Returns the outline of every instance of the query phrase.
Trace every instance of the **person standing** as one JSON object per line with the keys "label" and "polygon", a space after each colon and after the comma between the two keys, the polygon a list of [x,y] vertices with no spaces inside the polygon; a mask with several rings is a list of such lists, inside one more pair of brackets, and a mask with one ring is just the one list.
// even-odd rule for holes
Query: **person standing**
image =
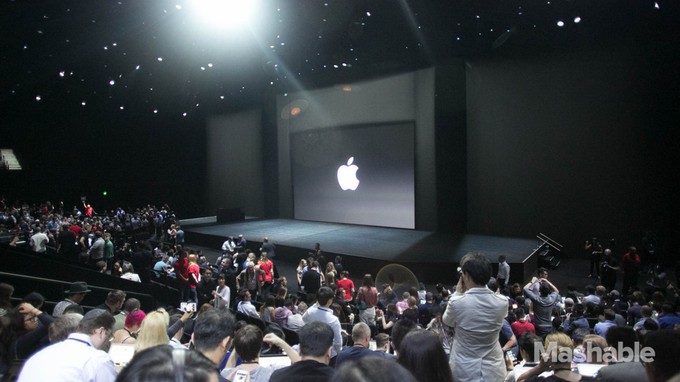
{"label": "person standing", "polygon": [[305,313],[302,318],[306,324],[305,327],[313,322],[323,322],[331,327],[333,334],[332,349],[330,359],[340,353],[342,345],[341,325],[337,316],[334,315],[333,310],[329,308],[333,302],[334,293],[333,290],[327,287],[321,287],[318,292],[318,298],[317,303],[310,307]]}
{"label": "person standing", "polygon": [[31,249],[35,252],[42,253],[46,253],[47,249],[47,244],[51,241],[47,234],[45,229],[41,227],[38,227],[35,232],[30,238],[29,242]]}
{"label": "person standing", "polygon": [[491,266],[487,258],[477,253],[471,253],[464,256],[461,262],[461,274],[455,291],[449,301],[443,316],[443,322],[454,329],[454,339],[449,361],[455,381],[503,381],[506,373],[504,357],[498,339],[498,335],[503,325],[504,318],[507,313],[508,302],[506,298],[496,294],[485,286],[491,277]]}
{"label": "person standing", "polygon": [[268,253],[263,251],[259,260],[258,263],[260,270],[264,272],[263,277],[261,290],[264,298],[268,296],[271,291],[272,285],[273,283],[274,265],[269,256]]}
{"label": "person standing", "polygon": [[178,259],[174,262],[173,267],[175,270],[177,278],[177,286],[179,290],[180,294],[180,302],[186,302],[189,297],[189,273],[188,269],[189,265],[186,251],[183,248],[179,253]]}
{"label": "person standing", "polygon": [[104,260],[107,264],[107,269],[111,269],[114,261],[115,255],[114,246],[111,233],[105,231],[104,236],[105,243],[104,250]]}
{"label": "person standing", "polygon": [[618,263],[612,255],[611,249],[604,249],[602,260],[600,264],[600,272],[602,285],[609,291],[614,290],[616,285],[617,273],[619,269]]}
{"label": "person standing", "polygon": [[623,273],[624,273],[623,280],[623,286],[622,291],[624,295],[629,294],[629,288],[638,286],[638,276],[640,269],[641,260],[639,255],[635,246],[631,246],[626,254],[625,253],[622,259]]}
{"label": "person standing", "polygon": [[344,270],[340,272],[340,279],[337,281],[336,286],[337,288],[341,288],[345,291],[344,298],[344,302],[350,302],[355,292],[355,287],[353,281],[349,277],[349,272]]}
{"label": "person standing", "polygon": [[[559,299],[559,291],[555,286],[546,279],[542,278],[532,283],[531,280],[524,288],[524,293],[532,302],[534,317],[534,323],[537,335],[544,336],[552,332],[552,311]],[[535,294],[532,290],[534,285],[538,285],[539,294]]]}
{"label": "person standing", "polygon": [[589,278],[594,276],[599,278],[599,265],[601,256],[603,251],[602,246],[597,238],[593,238],[592,240],[586,241],[585,248],[586,252],[589,254],[590,264],[590,273],[588,276]]}
{"label": "person standing", "polygon": [[69,260],[73,260],[77,259],[77,255],[79,250],[77,244],[77,236],[74,231],[70,229],[71,225],[67,223],[61,226],[61,229],[57,236],[57,246],[59,255],[68,258]]}
{"label": "person standing", "polygon": [[318,291],[321,286],[321,275],[318,270],[319,264],[315,260],[307,271],[303,273],[301,280],[301,288],[306,296],[306,302],[309,304],[313,303],[316,299],[316,295]]}
{"label": "person standing", "polygon": [[369,273],[363,276],[362,284],[357,293],[357,304],[360,308],[359,317],[360,321],[372,326],[376,326],[375,316],[376,318],[376,306],[378,302],[378,292],[376,287],[375,289],[373,278]]}
{"label": "person standing", "polygon": [[506,261],[506,255],[500,255],[498,259],[499,264],[498,269],[497,278],[498,285],[501,290],[509,283],[510,270],[510,266]]}
{"label": "person standing", "polygon": [[197,284],[201,281],[200,268],[196,261],[196,255],[192,253],[188,258],[188,271],[189,275],[188,280],[189,288],[189,297],[198,307],[198,301]]}
{"label": "person standing", "polygon": [[231,298],[230,292],[230,288],[226,284],[226,279],[224,275],[220,274],[218,277],[218,284],[216,288],[212,293],[214,300],[214,304],[215,308],[229,310]]}
{"label": "person standing", "polygon": [[275,248],[274,244],[269,241],[268,237],[264,237],[263,240],[262,247],[261,245],[260,251],[266,254],[266,256],[270,259],[272,259],[276,256],[275,252]]}
{"label": "person standing", "polygon": [[89,260],[90,264],[95,264],[99,261],[101,261],[104,259],[104,255],[106,243],[103,237],[103,233],[101,231],[97,231],[94,233],[95,239],[94,241],[88,250]]}

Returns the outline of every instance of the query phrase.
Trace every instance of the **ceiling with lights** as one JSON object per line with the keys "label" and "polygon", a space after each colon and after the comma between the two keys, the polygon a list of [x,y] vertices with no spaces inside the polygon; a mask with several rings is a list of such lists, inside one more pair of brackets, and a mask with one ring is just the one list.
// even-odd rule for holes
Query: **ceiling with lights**
{"label": "ceiling with lights", "polygon": [[644,46],[653,38],[662,47],[672,47],[678,42],[679,8],[676,1],[494,0],[265,0],[257,1],[213,0],[58,0],[3,0],[0,6],[1,33],[0,64],[3,74],[0,84],[0,105],[30,113],[36,105],[53,104],[66,114],[93,107],[104,115],[119,113],[129,117],[163,115],[181,120],[261,103],[266,96],[378,76],[445,63],[458,58],[467,59],[538,55],[560,50],[629,40]]}

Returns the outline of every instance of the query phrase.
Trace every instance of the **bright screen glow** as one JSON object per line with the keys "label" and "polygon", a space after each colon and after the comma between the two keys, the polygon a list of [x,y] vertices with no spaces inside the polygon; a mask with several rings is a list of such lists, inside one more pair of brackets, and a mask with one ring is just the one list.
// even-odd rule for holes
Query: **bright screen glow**
{"label": "bright screen glow", "polygon": [[193,0],[191,4],[194,11],[200,19],[211,27],[216,27],[222,29],[228,29],[236,27],[241,27],[249,24],[252,20],[256,9],[257,1],[253,0]]}
{"label": "bright screen glow", "polygon": [[349,126],[293,132],[290,136],[291,142],[294,212],[295,219],[415,229],[414,154],[414,123],[407,123]]}

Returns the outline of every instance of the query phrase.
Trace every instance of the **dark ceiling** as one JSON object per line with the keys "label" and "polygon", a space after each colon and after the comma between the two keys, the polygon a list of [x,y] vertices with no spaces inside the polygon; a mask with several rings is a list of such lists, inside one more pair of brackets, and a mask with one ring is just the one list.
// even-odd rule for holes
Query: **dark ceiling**
{"label": "dark ceiling", "polygon": [[35,112],[36,105],[53,104],[66,113],[92,108],[106,115],[113,112],[133,118],[138,115],[167,115],[180,120],[260,103],[265,96],[372,77],[446,63],[452,59],[539,55],[555,51],[629,42],[643,47],[651,40],[660,49],[676,49],[680,22],[678,1],[620,0],[448,0],[371,0],[262,0],[252,22],[238,30],[225,32],[215,29],[196,19],[192,0],[77,0],[3,0],[0,6],[0,64],[3,74],[0,84],[0,103],[18,114]]}

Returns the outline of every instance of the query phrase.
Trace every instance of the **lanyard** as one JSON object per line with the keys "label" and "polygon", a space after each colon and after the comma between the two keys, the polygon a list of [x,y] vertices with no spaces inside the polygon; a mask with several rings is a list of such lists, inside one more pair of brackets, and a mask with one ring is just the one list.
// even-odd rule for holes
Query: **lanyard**
{"label": "lanyard", "polygon": [[73,338],[68,338],[68,340],[70,340],[80,342],[86,344],[88,346],[93,346],[90,343],[84,340]]}

